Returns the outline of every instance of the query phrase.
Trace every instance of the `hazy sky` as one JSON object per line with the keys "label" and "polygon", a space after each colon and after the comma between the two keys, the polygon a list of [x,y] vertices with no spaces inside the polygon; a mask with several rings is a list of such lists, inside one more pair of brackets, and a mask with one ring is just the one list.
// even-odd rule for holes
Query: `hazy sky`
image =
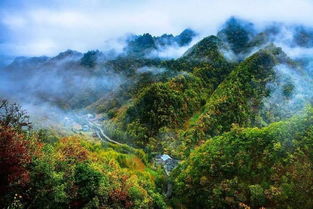
{"label": "hazy sky", "polygon": [[233,15],[261,24],[273,21],[313,25],[313,0],[153,0],[48,0],[0,0],[0,54],[5,54],[18,56],[23,55],[54,55],[61,51],[68,49],[83,51],[97,48],[103,50],[109,47],[119,47],[117,39],[127,33],[141,33],[148,32],[154,35],[159,35],[165,33],[172,33],[176,34],[188,27],[195,29],[203,35],[215,33],[218,27],[229,17]]}

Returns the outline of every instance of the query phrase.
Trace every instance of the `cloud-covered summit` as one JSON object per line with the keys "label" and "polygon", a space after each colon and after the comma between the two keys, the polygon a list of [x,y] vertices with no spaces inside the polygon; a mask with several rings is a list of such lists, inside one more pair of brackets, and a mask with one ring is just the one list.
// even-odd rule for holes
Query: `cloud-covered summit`
{"label": "cloud-covered summit", "polygon": [[312,25],[313,2],[309,0],[300,0],[296,2],[289,0],[258,0],[254,1],[242,0],[235,1],[227,0],[176,0],[168,1],[162,0],[158,1],[146,0],[125,1],[117,0],[71,0],[67,1],[55,0],[48,1],[30,0],[1,0],[0,5],[0,25],[1,29],[0,36],[1,54],[21,56],[55,55],[67,49],[71,49],[85,52],[92,49],[105,50],[109,48],[122,49],[124,42],[119,38],[128,33],[140,34],[147,33],[158,35],[165,33],[179,34],[184,28],[191,28],[205,35],[216,33],[220,25],[230,16],[235,15],[259,23],[268,23],[272,21],[290,23],[297,23],[307,25]]}

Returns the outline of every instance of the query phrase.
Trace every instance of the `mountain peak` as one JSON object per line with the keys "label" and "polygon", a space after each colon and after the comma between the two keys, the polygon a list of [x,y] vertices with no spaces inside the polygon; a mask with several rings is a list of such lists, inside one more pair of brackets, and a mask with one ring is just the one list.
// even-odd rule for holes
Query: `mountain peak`
{"label": "mountain peak", "polygon": [[146,33],[142,35],[133,35],[128,38],[127,43],[127,47],[124,49],[128,55],[144,56],[150,53],[154,50],[161,48],[172,46],[177,46],[181,47],[183,46],[187,46],[197,34],[192,30],[188,28],[181,32],[179,35],[175,36],[171,34],[164,34],[160,36],[152,36],[151,34],[147,33]]}
{"label": "mountain peak", "polygon": [[222,27],[222,29],[218,32],[217,36],[222,40],[229,44],[230,48],[232,49],[234,53],[239,53],[243,51],[247,46],[249,42],[256,33],[253,24],[249,22],[239,19],[235,17],[230,17],[232,18],[228,19]]}

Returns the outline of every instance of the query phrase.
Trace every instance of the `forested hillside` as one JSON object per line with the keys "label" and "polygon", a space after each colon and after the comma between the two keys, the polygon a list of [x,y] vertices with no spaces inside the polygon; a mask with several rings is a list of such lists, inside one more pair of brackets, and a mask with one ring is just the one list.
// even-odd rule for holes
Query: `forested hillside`
{"label": "forested hillside", "polygon": [[[93,50],[85,53],[68,50],[54,57],[18,57],[10,64],[0,69],[0,201],[0,208],[7,208],[163,208],[295,208],[313,209],[313,155],[313,83],[313,56],[294,52],[311,50],[313,46],[313,29],[300,25],[269,24],[260,28],[247,21],[232,17],[223,24],[217,33],[202,37],[195,31],[188,29],[177,35],[167,34],[156,36],[146,33],[142,35],[128,35],[122,52]],[[166,50],[188,49],[178,58],[163,57]]]}

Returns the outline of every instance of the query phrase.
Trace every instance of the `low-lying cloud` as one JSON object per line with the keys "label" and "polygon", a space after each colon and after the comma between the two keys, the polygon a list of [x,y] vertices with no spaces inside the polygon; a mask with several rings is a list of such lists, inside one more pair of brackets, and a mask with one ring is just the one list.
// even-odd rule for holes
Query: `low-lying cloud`
{"label": "low-lying cloud", "polygon": [[240,0],[236,1],[228,0],[176,0],[168,1],[162,0],[158,1],[146,0],[141,1],[101,0],[70,0],[66,1],[56,0],[47,1],[31,0],[26,1],[20,0],[2,0],[0,4],[0,38],[1,54],[34,56],[43,55],[55,55],[59,52],[68,49],[72,49],[84,52],[91,49],[97,49],[104,50],[111,47],[121,48],[123,43],[115,40],[127,33],[141,34],[147,32],[156,35],[160,35],[164,33],[170,33],[177,34],[184,29],[189,27],[199,32],[203,35],[214,34],[222,23],[230,16],[234,15],[259,23],[267,23],[272,21],[312,25],[313,2],[309,0],[299,0],[295,2],[291,0],[256,0],[252,3],[248,0]]}

